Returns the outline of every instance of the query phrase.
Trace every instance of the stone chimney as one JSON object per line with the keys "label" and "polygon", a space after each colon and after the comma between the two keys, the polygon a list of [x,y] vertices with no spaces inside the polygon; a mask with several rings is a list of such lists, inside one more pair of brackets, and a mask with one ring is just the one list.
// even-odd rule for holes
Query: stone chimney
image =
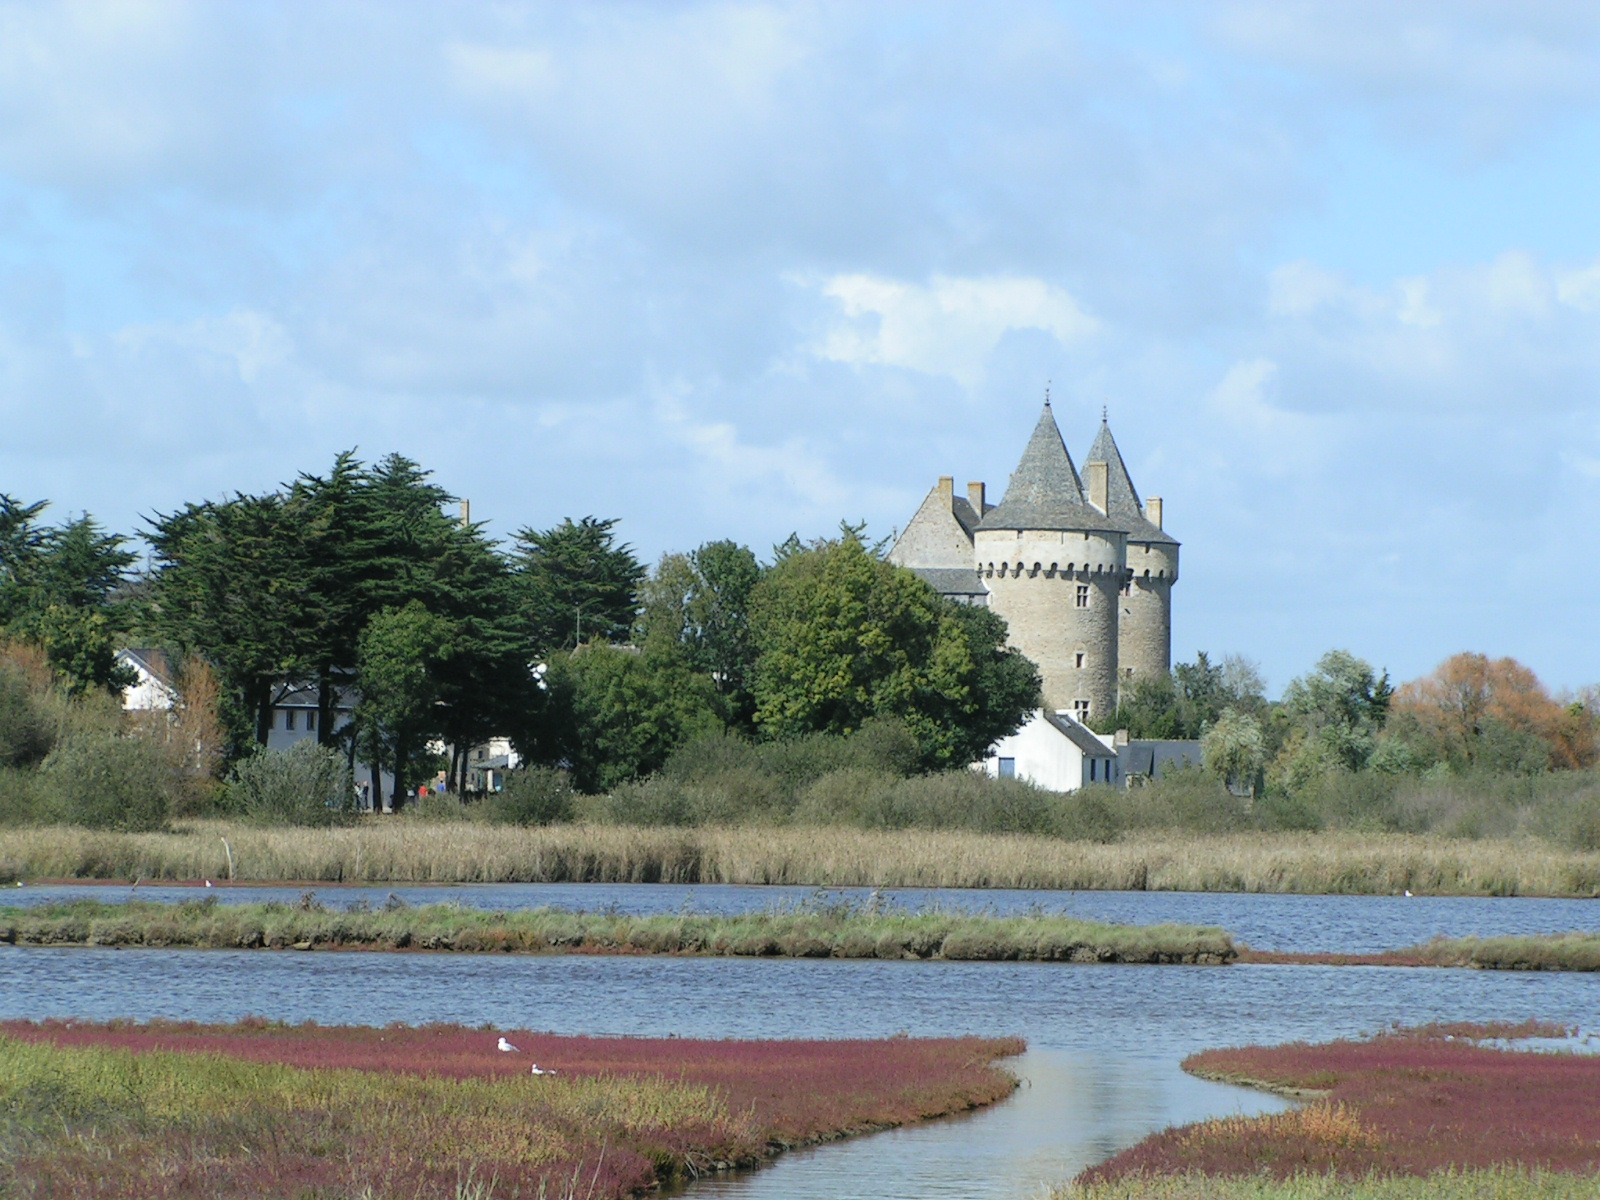
{"label": "stone chimney", "polygon": [[1146,519],[1158,529],[1163,529],[1163,502],[1161,497],[1147,497],[1146,502]]}
{"label": "stone chimney", "polygon": [[1087,464],[1089,502],[1102,513],[1108,512],[1108,488],[1109,484],[1108,465],[1105,461],[1092,461]]}
{"label": "stone chimney", "polygon": [[471,524],[470,505],[470,500],[463,498],[460,502],[460,523],[463,528],[469,528]]}
{"label": "stone chimney", "polygon": [[942,509],[947,512],[952,511],[953,501],[953,476],[940,476],[938,481],[937,490],[941,503]]}
{"label": "stone chimney", "polygon": [[980,518],[987,512],[986,498],[986,484],[982,482],[969,482],[967,486],[967,493],[969,502]]}

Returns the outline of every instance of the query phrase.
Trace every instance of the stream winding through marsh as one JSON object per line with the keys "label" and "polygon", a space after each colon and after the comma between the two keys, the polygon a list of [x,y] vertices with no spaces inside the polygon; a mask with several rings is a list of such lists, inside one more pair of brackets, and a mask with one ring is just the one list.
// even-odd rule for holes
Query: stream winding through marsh
{"label": "stream winding through marsh", "polygon": [[[1213,1046],[1346,1036],[1430,1020],[1553,1020],[1595,1028],[1600,1024],[1600,976],[1362,967],[1234,966],[1225,968],[710,958],[550,957],[0,947],[0,1016],[231,1020],[250,1014],[333,1023],[452,1021],[574,1033],[781,1038],[977,1034],[1025,1036],[1030,1051],[1011,1064],[1025,1084],[1010,1100],[973,1115],[792,1153],[764,1170],[694,1184],[688,1194],[725,1200],[859,1200],[910,1197],[1025,1198],[1165,1126],[1225,1113],[1275,1111],[1281,1100],[1186,1077],[1178,1065],[1189,1052]],[[1365,951],[1411,944],[1438,933],[1523,933],[1597,927],[1600,904],[1581,901],[1096,893],[928,891],[890,894],[897,903],[1021,911],[1031,906],[1105,920],[1216,922],[1261,949]],[[380,905],[392,889],[414,903],[450,899],[494,909],[550,904],[627,911],[729,911],[805,901],[812,889],[527,884],[519,887],[318,889],[331,907],[364,897]],[[79,891],[106,901],[123,898],[124,888],[21,888],[8,902],[54,900]],[[299,889],[212,889],[220,901],[299,897]],[[139,889],[140,898],[195,898],[194,888]]]}

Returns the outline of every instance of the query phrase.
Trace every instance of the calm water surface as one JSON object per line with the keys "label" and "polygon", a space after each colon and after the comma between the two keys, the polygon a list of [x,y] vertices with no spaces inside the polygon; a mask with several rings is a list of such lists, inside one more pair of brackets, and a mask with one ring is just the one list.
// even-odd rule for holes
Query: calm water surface
{"label": "calm water surface", "polygon": [[1464,971],[1253,966],[1220,968],[854,961],[472,956],[20,948],[0,946],[0,1017],[166,1017],[226,1022],[253,1013],[289,1020],[365,1023],[447,1021],[559,1032],[716,1037],[828,1037],[974,1033],[1024,1035],[1031,1049],[1014,1064],[1025,1085],[1012,1099],[977,1115],[797,1153],[760,1172],[694,1185],[692,1196],[818,1200],[918,1197],[1024,1198],[1168,1124],[1234,1111],[1257,1112],[1281,1107],[1273,1098],[1190,1079],[1177,1066],[1185,1054],[1208,1046],[1334,1037],[1434,1019],[1551,1019],[1594,1027],[1600,1019],[1600,984],[1594,977]]}
{"label": "calm water surface", "polygon": [[[934,907],[1005,914],[1037,910],[1105,921],[1144,924],[1170,921],[1221,926],[1242,942],[1261,949],[1363,953],[1405,947],[1439,936],[1526,934],[1600,929],[1600,901],[1528,898],[1324,896],[1150,892],[1083,892],[959,889],[881,889],[881,900],[909,910]],[[411,904],[451,902],[494,911],[546,906],[588,910],[611,909],[637,915],[677,912],[736,913],[815,902],[819,894],[814,888],[699,885],[522,884],[418,887],[322,887],[311,889],[321,903],[337,909],[363,903],[381,906],[391,894]],[[219,903],[296,902],[307,889],[275,887],[121,887],[71,885],[16,888],[0,892],[0,903],[26,906],[82,897],[112,902],[129,898],[173,902],[215,897]],[[824,895],[861,902],[873,894],[871,889],[832,889]]]}

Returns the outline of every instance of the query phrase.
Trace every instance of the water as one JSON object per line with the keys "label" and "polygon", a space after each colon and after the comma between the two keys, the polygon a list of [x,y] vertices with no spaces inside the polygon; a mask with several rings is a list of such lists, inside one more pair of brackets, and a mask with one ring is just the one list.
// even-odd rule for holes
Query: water
{"label": "water", "polygon": [[[1140,924],[1175,922],[1220,926],[1255,949],[1368,953],[1411,946],[1437,936],[1516,935],[1600,929],[1600,901],[1567,899],[1450,897],[1312,896],[1212,893],[1060,891],[958,889],[882,889],[880,896],[908,910],[937,906],[956,910],[1010,914],[1036,909],[1095,920]],[[711,885],[512,884],[508,885],[337,887],[195,887],[74,885],[26,887],[0,892],[0,902],[25,906],[81,898],[115,902],[132,897],[164,903],[215,897],[219,903],[296,902],[308,889],[327,907],[344,908],[360,903],[380,905],[392,894],[410,904],[453,903],[493,911],[542,907],[597,910],[607,908],[638,915],[688,911],[728,914],[803,903],[818,894],[814,888]],[[871,889],[843,888],[827,895],[861,901],[873,894]]]}
{"label": "water", "polygon": [[[19,948],[0,946],[0,1017],[167,1018],[228,1022],[249,1014],[333,1023],[450,1021],[557,1032],[714,1037],[844,1037],[973,1033],[1024,1036],[1031,1049],[1014,1064],[1025,1085],[1013,1098],[979,1114],[787,1155],[766,1170],[694,1185],[690,1195],[721,1200],[860,1200],[911,1197],[1025,1198],[1169,1124],[1225,1113],[1279,1110],[1280,1100],[1186,1077],[1177,1065],[1187,1053],[1210,1046],[1356,1035],[1399,1022],[1543,1018],[1594,1027],[1600,1008],[1600,982],[1593,976],[1446,970],[1253,966],[1218,968],[813,960],[564,957]],[[1249,897],[1263,908],[1290,898]],[[1295,921],[1281,912],[1270,921],[1291,929]]]}

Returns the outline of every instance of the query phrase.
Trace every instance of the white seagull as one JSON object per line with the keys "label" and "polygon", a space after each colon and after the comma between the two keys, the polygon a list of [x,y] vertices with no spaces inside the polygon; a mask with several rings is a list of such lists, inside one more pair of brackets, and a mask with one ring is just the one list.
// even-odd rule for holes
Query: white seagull
{"label": "white seagull", "polygon": [[556,1074],[556,1071],[552,1069],[542,1069],[537,1064],[533,1064],[530,1073],[535,1076],[550,1075]]}
{"label": "white seagull", "polygon": [[498,1050],[501,1052],[520,1052],[519,1048],[509,1042],[504,1036],[500,1036],[498,1042]]}

